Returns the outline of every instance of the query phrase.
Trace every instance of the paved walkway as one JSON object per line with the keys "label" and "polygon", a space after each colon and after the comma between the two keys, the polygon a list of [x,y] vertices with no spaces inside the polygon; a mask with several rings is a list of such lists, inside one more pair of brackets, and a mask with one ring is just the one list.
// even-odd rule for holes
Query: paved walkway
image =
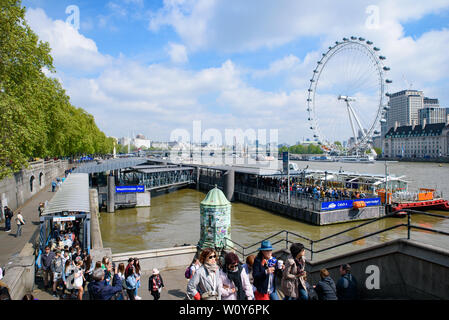
{"label": "paved walkway", "polygon": [[[40,223],[39,221],[38,208],[40,203],[51,199],[56,193],[51,193],[51,186],[47,186],[29,200],[23,205],[14,211],[14,215],[11,221],[11,232],[6,234],[4,221],[2,221],[0,228],[0,266],[5,267],[11,257],[19,254],[27,243],[29,243],[31,238],[38,228]],[[17,230],[17,226],[15,219],[19,210],[21,211],[26,223],[22,228],[22,236],[18,238],[15,237]]]}
{"label": "paved walkway", "polygon": [[[164,281],[164,287],[161,293],[161,300],[183,300],[187,297],[185,293],[188,281],[184,276],[185,267],[180,268],[172,268],[159,271]],[[51,290],[45,292],[42,277],[37,276],[35,289],[32,293],[34,297],[40,300],[60,300],[58,298],[53,297]],[[141,285],[140,289],[138,291],[138,295],[144,300],[153,300],[153,295],[152,297],[148,290],[148,280],[151,275],[151,272],[144,272],[142,276]],[[84,300],[88,300],[87,292],[83,297]]]}

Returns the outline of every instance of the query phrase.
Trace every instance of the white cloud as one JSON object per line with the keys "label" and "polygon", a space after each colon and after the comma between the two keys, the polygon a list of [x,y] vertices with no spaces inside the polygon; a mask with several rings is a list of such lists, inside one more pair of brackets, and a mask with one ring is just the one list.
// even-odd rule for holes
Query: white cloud
{"label": "white cloud", "polygon": [[188,62],[188,56],[186,47],[183,45],[173,43],[169,43],[167,50],[171,60],[173,63],[180,64]]}
{"label": "white cloud", "polygon": [[51,53],[57,67],[68,68],[75,70],[92,71],[96,69],[104,67],[110,63],[112,58],[99,52],[95,42],[91,39],[87,38],[81,34],[69,24],[61,20],[51,20],[42,9],[36,9],[28,8],[26,15],[26,20],[35,33],[36,32],[40,39],[49,43],[52,50]]}
{"label": "white cloud", "polygon": [[[387,57],[386,64],[392,68],[390,77],[395,81],[392,90],[404,89],[403,76],[413,83],[416,89],[428,89],[429,94],[449,101],[447,90],[449,67],[449,30],[445,29],[426,32],[417,38],[405,37],[401,23],[416,20],[429,13],[435,13],[448,6],[449,1],[424,2],[420,1],[317,1],[305,4],[298,1],[237,1],[233,2],[213,0],[166,0],[162,9],[152,15],[149,28],[155,32],[166,26],[173,27],[181,39],[181,43],[169,43],[165,49],[174,65],[151,64],[147,65],[134,63],[124,58],[113,59],[99,52],[95,43],[60,21],[51,21],[41,9],[31,10],[32,28],[45,40],[50,42],[57,66],[76,69],[100,70],[98,76],[77,78],[61,75],[74,104],[85,108],[95,116],[101,128],[114,135],[127,134],[118,128],[135,128],[149,136],[167,140],[172,129],[181,128],[190,129],[193,120],[201,120],[210,128],[280,128],[280,141],[296,142],[301,137],[311,137],[306,110],[307,90],[313,69],[327,47],[345,36],[362,36],[373,41]],[[249,57],[258,49],[276,47],[304,37],[317,37],[319,45],[300,59],[297,53],[283,51],[282,56],[260,70],[249,70],[228,60],[218,67],[190,70],[187,63],[197,51],[215,50],[222,54],[228,52],[248,52]],[[379,8],[379,27],[375,29],[366,28],[366,7],[374,2]],[[285,86],[280,89],[262,89],[250,84],[248,80],[269,81],[277,77],[284,77]],[[333,120],[339,119],[351,134],[346,113],[337,113]],[[326,97],[330,106],[335,104],[335,97]],[[321,125],[330,125],[332,121],[323,117]],[[124,0],[127,5],[136,0]]]}

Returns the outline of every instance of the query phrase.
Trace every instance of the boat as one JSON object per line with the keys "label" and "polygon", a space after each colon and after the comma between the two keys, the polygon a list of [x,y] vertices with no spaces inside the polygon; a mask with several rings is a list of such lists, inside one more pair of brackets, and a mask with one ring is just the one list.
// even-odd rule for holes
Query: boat
{"label": "boat", "polygon": [[375,163],[375,160],[373,156],[369,155],[367,156],[348,156],[339,158],[338,161],[344,163]]}
{"label": "boat", "polygon": [[260,155],[256,155],[256,161],[275,161],[275,158],[272,156]]}
{"label": "boat", "polygon": [[[396,213],[401,216],[404,216],[404,211],[401,211],[406,209],[419,210],[436,210],[449,211],[449,201],[444,199],[440,196],[436,195],[436,189],[419,188],[419,192],[412,193],[406,192],[397,192],[394,194],[389,193],[387,197],[391,197],[392,211]],[[385,191],[383,194],[383,199],[385,199]]]}
{"label": "boat", "polygon": [[330,157],[331,156],[327,156],[323,155],[325,156],[314,156],[309,158],[309,161],[322,162],[333,162],[335,161],[334,158]]}

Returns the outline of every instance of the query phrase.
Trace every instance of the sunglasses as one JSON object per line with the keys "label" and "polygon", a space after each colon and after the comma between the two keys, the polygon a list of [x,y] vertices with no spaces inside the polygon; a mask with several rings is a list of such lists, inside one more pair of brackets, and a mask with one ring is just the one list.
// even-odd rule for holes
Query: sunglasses
{"label": "sunglasses", "polygon": [[207,258],[209,259],[215,259],[216,257],[216,255],[212,255]]}
{"label": "sunglasses", "polygon": [[232,269],[233,270],[238,268],[238,264],[233,264],[235,265],[229,265],[229,269]]}

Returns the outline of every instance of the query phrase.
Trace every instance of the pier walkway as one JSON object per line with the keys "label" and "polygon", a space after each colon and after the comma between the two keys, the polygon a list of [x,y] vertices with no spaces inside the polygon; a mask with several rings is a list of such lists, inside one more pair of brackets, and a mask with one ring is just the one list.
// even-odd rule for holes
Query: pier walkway
{"label": "pier walkway", "polygon": [[[19,255],[26,245],[29,250],[32,250],[33,246],[32,242],[39,229],[39,221],[38,208],[40,203],[51,199],[56,193],[51,192],[51,186],[47,186],[15,211],[14,210],[14,215],[11,221],[11,232],[6,234],[4,221],[2,221],[0,229],[0,266],[4,268],[11,257]],[[21,211],[26,223],[22,229],[22,236],[18,238],[15,237],[17,229],[17,226],[15,220],[18,211]]]}
{"label": "pier walkway", "polygon": [[[159,270],[164,282],[165,287],[162,289],[160,300],[183,300],[187,297],[185,293],[188,281],[184,276],[185,267],[181,267],[179,268],[172,268]],[[35,289],[32,293],[35,298],[41,300],[59,300],[61,299],[53,297],[50,291],[45,291],[42,278],[39,275],[36,279]],[[153,300],[153,298],[148,290],[148,280],[151,275],[151,271],[144,271],[141,280],[141,286],[138,291],[138,295],[144,300]],[[83,296],[83,300],[89,300],[87,289]]]}

